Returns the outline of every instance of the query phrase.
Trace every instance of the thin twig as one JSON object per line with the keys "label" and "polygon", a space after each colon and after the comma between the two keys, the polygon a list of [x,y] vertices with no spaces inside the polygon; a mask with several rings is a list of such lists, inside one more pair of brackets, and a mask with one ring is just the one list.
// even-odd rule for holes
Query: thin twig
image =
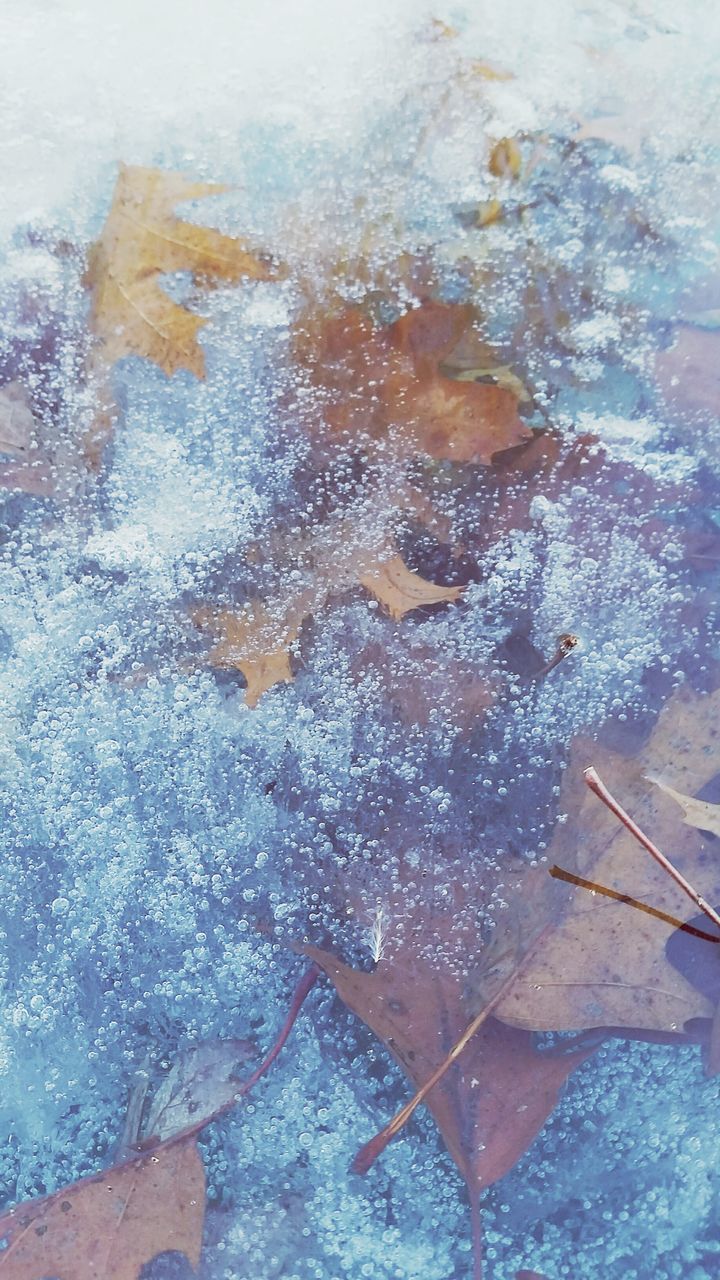
{"label": "thin twig", "polygon": [[589,767],[584,772],[584,778],[587,785],[642,845],[705,915],[709,917],[720,929],[720,916],[662,852],[654,844],[614,798],[593,767]]}
{"label": "thin twig", "polygon": [[352,1171],[363,1174],[367,1172],[377,1158],[412,1116],[414,1112],[461,1054],[469,1041],[479,1029],[516,982],[522,970],[526,966],[537,947],[548,931],[547,926],[534,941],[517,967],[479,1014],[474,1018],[440,1064],[425,1083],[391,1121],[358,1151],[351,1165]]}

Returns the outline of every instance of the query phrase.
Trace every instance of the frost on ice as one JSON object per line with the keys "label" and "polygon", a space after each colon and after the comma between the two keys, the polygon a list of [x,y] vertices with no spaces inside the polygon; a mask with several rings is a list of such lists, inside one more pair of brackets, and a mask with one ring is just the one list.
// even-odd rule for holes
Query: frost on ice
{"label": "frost on ice", "polygon": [[[368,970],[392,950],[401,862],[427,893],[445,893],[440,847],[460,851],[464,892],[498,884],[478,913],[489,937],[508,911],[502,880],[508,857],[540,866],[552,837],[569,740],[579,732],[633,748],[677,686],[711,687],[716,669],[717,425],[705,416],[698,441],[696,398],[657,376],[655,362],[678,348],[677,300],[711,332],[712,299],[691,300],[699,277],[717,273],[696,127],[710,56],[695,34],[707,6],[557,4],[543,19],[523,0],[500,16],[475,5],[434,16],[458,32],[428,36],[415,7],[311,3],[302,17],[280,0],[265,15],[218,0],[200,25],[183,3],[166,26],[141,6],[44,5],[29,14],[12,1],[2,18],[5,115],[0,383],[28,392],[6,440],[0,561],[0,775],[3,809],[0,1038],[2,1181],[7,1203],[51,1190],[111,1161],[128,1090],[149,1061],[166,1071],[178,1050],[220,1036],[271,1040],[298,965],[287,940],[322,942]],[[376,1117],[394,1113],[406,1088],[387,1051],[325,991],[295,1034],[292,1062],[206,1142],[210,1220],[203,1275],[444,1280],[469,1274],[469,1245],[459,1179],[424,1114],[363,1184],[346,1167]],[[515,1170],[488,1194],[486,1241],[489,1273],[644,1277],[670,1255],[692,1280],[714,1275],[717,1142],[706,1120],[718,1092],[688,1049],[611,1043],[572,1079],[554,1117]],[[229,183],[211,215],[194,203],[183,216],[246,232],[289,264],[288,278],[203,293],[205,382],[126,359],[112,373],[119,420],[96,483],[78,482],[74,430],[90,411],[82,373],[87,314],[82,254],[102,226],[120,159]],[[474,309],[479,322],[428,382],[512,387],[537,453],[503,452],[492,468],[424,453],[404,469],[404,400],[377,354],[368,418],[382,399],[390,443],[376,454],[372,431],[343,453],[332,444],[332,396],[294,362],[297,316],[326,302],[330,275],[337,309],[365,305],[381,328],[428,301]],[[211,666],[194,607],[240,610],[261,596],[300,599],[315,591],[287,648],[294,680],[272,684],[251,710],[238,668]],[[422,607],[397,620],[337,567],[334,531],[357,485],[364,504],[354,532],[358,557],[389,546],[424,581],[462,590],[458,604]],[[523,180],[488,174],[486,141],[519,136],[523,149]],[[631,126],[660,83],[669,95],[640,145]],[[602,88],[629,71],[628,100],[607,125]],[[454,40],[483,73],[451,81]],[[192,309],[199,285],[185,272],[166,287]],[[563,633],[580,641],[543,679]],[[39,50],[33,86],[17,77],[30,48]],[[278,557],[279,537],[302,551],[289,566]],[[394,509],[400,487],[413,487],[413,511]]]}

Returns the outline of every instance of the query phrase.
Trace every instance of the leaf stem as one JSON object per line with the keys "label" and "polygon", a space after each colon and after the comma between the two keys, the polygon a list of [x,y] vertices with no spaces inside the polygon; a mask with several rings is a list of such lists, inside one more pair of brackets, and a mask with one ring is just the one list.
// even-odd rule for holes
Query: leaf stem
{"label": "leaf stem", "polygon": [[238,1092],[238,1096],[245,1096],[266,1072],[277,1057],[287,1040],[296,1019],[304,1002],[315,983],[321,975],[320,969],[313,961],[298,983],[284,1024],[275,1042],[264,1059],[255,1071],[243,1084]]}
{"label": "leaf stem", "polygon": [[645,834],[616,800],[600,778],[593,766],[584,770],[584,780],[590,789],[622,823],[706,916],[720,928],[720,916],[690,883],[674,865]]}

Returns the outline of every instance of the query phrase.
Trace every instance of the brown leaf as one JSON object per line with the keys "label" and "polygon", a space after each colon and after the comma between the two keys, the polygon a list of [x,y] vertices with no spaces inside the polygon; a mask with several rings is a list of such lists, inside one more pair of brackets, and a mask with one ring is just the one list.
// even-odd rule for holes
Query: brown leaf
{"label": "brown leaf", "polygon": [[306,317],[296,341],[296,359],[308,368],[316,384],[325,391],[324,419],[336,435],[354,436],[361,432],[389,444],[399,458],[428,453],[432,458],[489,464],[494,454],[527,440],[532,434],[518,416],[516,387],[495,383],[458,381],[441,370],[474,319],[471,307],[425,301],[385,328],[375,328],[362,307],[346,307],[339,312]]}
{"label": "brown leaf", "polygon": [[497,142],[493,147],[489,158],[488,167],[492,175],[501,178],[507,177],[518,178],[522,165],[522,154],[519,146],[514,138],[504,137]]}
{"label": "brown leaf", "polygon": [[0,1255],[0,1275],[5,1280],[44,1280],[49,1276],[62,1280],[77,1280],[80,1275],[99,1280],[138,1280],[142,1267],[161,1252],[180,1251],[195,1268],[200,1260],[205,1201],[205,1174],[193,1133],[179,1137],[94,1176],[84,1179],[41,1200],[24,1203],[0,1217],[0,1239],[5,1243]]}
{"label": "brown leaf", "polygon": [[492,680],[482,673],[469,661],[451,657],[425,643],[391,653],[379,640],[366,644],[352,665],[357,680],[369,678],[381,687],[385,698],[392,704],[405,724],[428,726],[433,723],[452,724],[463,731],[475,726],[494,702],[498,691]]}
{"label": "brown leaf", "polygon": [[86,281],[93,291],[91,327],[100,344],[97,360],[108,367],[127,354],[150,359],[169,375],[184,367],[201,379],[205,376],[204,357],[196,336],[206,321],[173,301],[158,282],[162,273],[191,272],[200,283],[233,282],[248,278],[266,280],[278,277],[278,267],[243,243],[214,230],[181,220],[173,214],[176,204],[227,191],[225,186],[189,180],[180,175],[149,168],[121,165],[111,209],[99,240],[90,249]]}
{"label": "brown leaf", "polygon": [[[473,1036],[458,1061],[428,1095],[427,1102],[453,1159],[474,1195],[506,1174],[528,1147],[556,1105],[560,1087],[571,1071],[590,1055],[587,1049],[560,1058],[542,1054],[533,1049],[531,1034],[506,1026],[491,1017]],[[344,1003],[385,1043],[417,1089],[424,1085],[472,1020],[472,1005],[461,978],[432,957],[426,960],[408,948],[381,962],[371,974],[355,970],[318,948],[309,947],[304,950],[329,976]]]}
{"label": "brown leaf", "polygon": [[696,790],[716,774],[720,692],[702,696],[683,689],[668,702],[645,749],[634,760],[601,750],[593,743],[577,743],[560,800],[561,810],[569,814],[569,821],[557,829],[548,859],[593,881],[668,914],[668,922],[581,887],[574,889],[562,920],[548,936],[536,958],[497,1008],[497,1016],[514,1025],[537,1030],[568,1030],[613,1025],[663,1031],[680,1031],[689,1019],[713,1017],[713,1005],[668,962],[664,946],[676,927],[674,920],[687,921],[695,910],[682,891],[582,783],[581,769],[593,762],[606,784],[656,844],[671,851],[675,866],[712,901],[720,900],[720,865],[704,856],[701,835],[680,823],[675,802],[648,783],[645,774],[661,771],[683,787],[691,776]]}

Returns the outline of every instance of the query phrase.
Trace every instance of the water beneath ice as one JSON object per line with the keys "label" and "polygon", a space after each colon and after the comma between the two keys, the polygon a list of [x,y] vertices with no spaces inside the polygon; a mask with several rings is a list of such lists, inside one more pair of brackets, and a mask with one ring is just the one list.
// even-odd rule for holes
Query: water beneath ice
{"label": "water beneath ice", "polygon": [[[6,1204],[55,1189],[110,1160],[130,1086],[147,1058],[160,1065],[187,1044],[234,1034],[270,1044],[299,971],[298,957],[276,939],[311,938],[369,966],[369,926],[396,850],[410,841],[424,859],[446,841],[473,851],[470,877],[497,874],[505,850],[529,861],[543,855],[556,817],[556,790],[571,735],[600,732],[631,749],[678,683],[717,684],[715,541],[707,564],[700,542],[718,527],[717,426],[698,392],[679,410],[659,399],[652,360],[672,343],[677,315],[718,314],[717,114],[713,74],[720,24],[710,0],[467,4],[425,11],[413,0],[210,4],[5,0],[1,16],[0,383],[24,382],[38,411],[67,431],[86,409],[77,356],[87,316],[81,255],[105,219],[119,161],[181,170],[232,188],[188,215],[245,235],[311,274],[334,255],[352,257],[371,221],[388,256],[434,248],[446,299],[481,301],[491,341],[509,343],[535,394],[534,427],[552,421],[566,441],[595,435],[614,470],[600,492],[592,454],[562,486],[516,497],[470,468],[435,467],[437,504],[465,555],[452,562],[440,540],[406,532],[412,566],[434,581],[469,583],[462,610],[428,610],[396,625],[358,591],[343,593],[303,630],[294,683],[277,685],[250,711],[240,678],[202,662],[208,646],[187,615],[195,600],[240,604],[256,587],[273,530],[301,525],[312,494],[312,457],[292,424],[291,324],[299,298],[294,282],[223,289],[202,298],[206,382],[129,359],[116,372],[122,421],[95,489],[73,504],[7,490],[0,513],[0,886],[0,1188]],[[407,1097],[406,1082],[382,1046],[325,988],[314,992],[285,1057],[248,1104],[205,1134],[209,1215],[201,1275],[209,1280],[449,1280],[470,1275],[470,1242],[461,1180],[424,1112],[363,1182],[346,1171],[357,1145]],[[570,1079],[559,1107],[520,1164],[489,1193],[485,1215],[487,1273],[498,1280],[530,1267],[551,1279],[712,1278],[719,1268],[717,1080],[704,1080],[696,1050],[612,1042]],[[476,729],[431,713],[411,723],[391,710],[383,682],[358,680],[368,645],[401,665],[405,645],[473,672],[501,671],[511,693]],[[486,136],[540,139],[523,215],[479,232],[471,218],[493,187],[479,161]],[[483,85],[482,103],[461,87],[441,130],[432,132],[456,51],[515,73]],[[326,889],[350,866],[364,889],[367,914],[341,919]],[[529,692],[526,664],[547,661],[563,632],[579,636],[580,650]],[[449,37],[424,38],[432,17],[458,29]],[[237,557],[251,543],[260,547],[260,570]]]}

